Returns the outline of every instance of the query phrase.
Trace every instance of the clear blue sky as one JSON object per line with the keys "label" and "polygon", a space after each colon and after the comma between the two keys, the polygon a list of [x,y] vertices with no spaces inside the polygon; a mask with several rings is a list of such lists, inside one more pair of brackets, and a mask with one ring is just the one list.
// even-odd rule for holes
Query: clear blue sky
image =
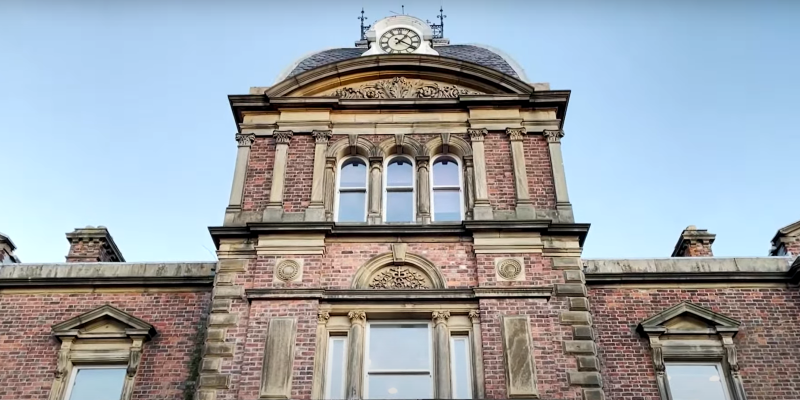
{"label": "clear blue sky", "polygon": [[[406,13],[433,20],[439,3],[427,1],[64,1],[0,1],[0,147],[2,175],[0,230],[12,237],[24,262],[62,262],[68,248],[64,233],[85,225],[107,225],[128,261],[213,260],[208,226],[220,226],[229,194],[235,158],[234,125],[226,95],[247,93],[249,86],[271,86],[280,71],[304,53],[332,47],[350,47],[358,37],[358,14],[363,3],[371,22],[405,6]],[[800,218],[798,174],[800,66],[800,1],[445,1],[446,35],[454,43],[483,43],[503,49],[524,67],[531,81],[550,82],[553,89],[572,89],[563,148],[569,189],[577,220],[593,224],[584,250],[587,257],[668,257],[682,229],[691,223],[717,234],[716,256],[766,255],[774,231]]]}

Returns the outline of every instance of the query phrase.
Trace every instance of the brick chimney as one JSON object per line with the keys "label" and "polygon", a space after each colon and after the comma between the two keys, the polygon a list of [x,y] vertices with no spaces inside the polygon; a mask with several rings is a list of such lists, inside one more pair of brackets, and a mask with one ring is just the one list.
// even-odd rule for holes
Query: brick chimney
{"label": "brick chimney", "polygon": [[783,256],[785,255],[796,256],[800,254],[800,220],[778,230],[771,243],[772,244],[769,255],[774,256]]}
{"label": "brick chimney", "polygon": [[671,256],[674,257],[712,257],[713,253],[711,247],[715,239],[715,234],[708,233],[706,229],[698,229],[693,225],[689,225],[682,233],[677,243]]}
{"label": "brick chimney", "polygon": [[19,263],[20,261],[18,257],[14,253],[16,247],[10,237],[0,232],[0,264]]}
{"label": "brick chimney", "polygon": [[125,261],[108,230],[103,226],[94,227],[88,226],[84,228],[78,228],[66,235],[70,245],[69,253],[66,257],[66,262],[123,262]]}

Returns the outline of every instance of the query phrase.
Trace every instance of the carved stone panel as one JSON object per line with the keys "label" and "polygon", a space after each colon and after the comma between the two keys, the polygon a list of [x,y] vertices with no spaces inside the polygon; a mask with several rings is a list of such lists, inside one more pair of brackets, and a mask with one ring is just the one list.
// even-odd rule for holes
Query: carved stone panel
{"label": "carved stone panel", "polygon": [[502,316],[502,323],[501,330],[502,334],[508,394],[508,398],[530,398],[538,395],[535,370],[532,349],[531,336],[528,316],[510,316]]}
{"label": "carved stone panel", "polygon": [[291,383],[293,371],[294,349],[296,330],[296,318],[281,318],[274,318],[269,321],[262,372],[262,378],[260,394],[260,398],[281,399],[291,399]]}
{"label": "carved stone panel", "polygon": [[325,94],[322,96],[337,97],[347,99],[379,99],[402,98],[456,98],[461,95],[474,95],[482,93],[463,88],[456,85],[449,85],[441,83],[420,80],[408,79],[401,77],[395,77],[393,78],[380,80],[362,84],[357,86],[345,87],[339,88]]}
{"label": "carved stone panel", "polygon": [[379,270],[369,279],[369,288],[374,289],[428,289],[433,287],[426,275],[418,271],[416,268],[404,266],[389,266]]}

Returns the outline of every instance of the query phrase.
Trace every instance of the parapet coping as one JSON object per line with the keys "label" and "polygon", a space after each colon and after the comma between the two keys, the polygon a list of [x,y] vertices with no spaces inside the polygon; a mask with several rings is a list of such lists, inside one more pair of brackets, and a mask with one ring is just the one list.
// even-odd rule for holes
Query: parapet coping
{"label": "parapet coping", "polygon": [[0,267],[0,288],[44,286],[174,286],[187,285],[191,286],[204,285],[212,286],[217,262],[178,262],[170,263],[158,262],[136,263],[101,263],[42,263],[8,264]]}

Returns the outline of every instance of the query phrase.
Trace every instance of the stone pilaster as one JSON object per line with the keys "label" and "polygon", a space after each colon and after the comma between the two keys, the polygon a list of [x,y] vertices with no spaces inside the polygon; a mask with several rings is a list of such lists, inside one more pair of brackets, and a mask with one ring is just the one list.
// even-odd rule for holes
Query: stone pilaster
{"label": "stone pilaster", "polygon": [[383,157],[369,157],[370,168],[369,172],[368,193],[369,198],[368,223],[371,224],[382,224],[382,194],[383,190],[382,185],[382,181]]}
{"label": "stone pilaster", "polygon": [[365,327],[366,327],[366,312],[359,310],[349,311],[348,316],[351,323],[351,327],[349,333],[348,351],[346,387],[346,396],[347,400],[354,400],[362,398],[363,355]]}
{"label": "stone pilaster", "polygon": [[559,213],[559,220],[562,222],[574,222],[573,210],[569,199],[563,162],[561,147],[561,139],[564,135],[563,130],[544,130],[543,133],[548,142],[548,147],[550,155],[552,172],[556,194],[556,207]]}
{"label": "stone pilaster", "polygon": [[571,326],[573,331],[573,339],[564,342],[564,354],[575,357],[577,369],[567,371],[569,385],[582,387],[583,396],[584,400],[604,400],[604,395],[596,345],[594,341],[594,335],[584,275],[579,258],[565,257],[558,257],[553,259],[554,268],[561,269],[564,277],[564,283],[555,285],[555,296],[567,298],[568,309],[561,312],[559,316],[559,322],[563,325]]}
{"label": "stone pilaster", "polygon": [[489,200],[487,178],[484,142],[488,130],[484,128],[478,129],[468,128],[468,133],[472,142],[473,152],[474,172],[475,204],[473,210],[473,219],[478,220],[489,220],[493,219],[493,212]]}
{"label": "stone pilaster", "polygon": [[464,162],[464,184],[465,214],[465,219],[469,220],[473,219],[473,211],[475,204],[475,194],[474,171],[474,162],[472,156],[465,156],[463,160]]}
{"label": "stone pilaster", "polygon": [[449,399],[452,397],[451,392],[451,388],[449,332],[447,324],[451,312],[444,310],[433,311],[432,316],[434,323],[434,365],[435,373],[434,398],[441,399]]}
{"label": "stone pilaster", "polygon": [[312,399],[324,399],[324,379],[319,379],[326,376],[326,371],[328,347],[328,338],[326,326],[330,318],[329,311],[318,311],[317,320],[318,322],[316,332],[316,348],[314,364],[313,377],[314,377],[311,396]]}
{"label": "stone pilaster", "polygon": [[324,203],[326,152],[331,135],[331,131],[327,130],[316,130],[311,133],[315,139],[315,147],[312,184],[311,197],[309,206],[305,212],[305,221],[321,221],[325,220],[325,214]]}
{"label": "stone pilaster", "polygon": [[327,157],[325,164],[324,187],[324,199],[325,221],[333,221],[336,185],[335,181],[336,179],[336,163],[337,161],[335,157]]}
{"label": "stone pilaster", "polygon": [[416,158],[417,176],[417,197],[418,201],[417,206],[417,214],[416,219],[418,223],[426,224],[431,222],[430,206],[431,202],[431,196],[429,164],[429,157],[425,156],[419,156]]}
{"label": "stone pilaster", "polygon": [[281,220],[283,213],[283,200],[285,184],[285,175],[288,159],[288,147],[293,134],[292,130],[275,130],[273,133],[276,145],[269,201],[264,216],[264,220],[269,221]]}
{"label": "stone pilaster", "polygon": [[511,144],[511,148],[514,178],[515,178],[516,210],[516,219],[535,219],[535,212],[530,198],[526,162],[524,151],[524,139],[527,133],[526,128],[507,128],[506,133],[509,137]]}
{"label": "stone pilaster", "polygon": [[483,357],[482,332],[480,322],[480,314],[479,310],[471,310],[468,315],[472,324],[472,354],[474,363],[473,368],[474,383],[473,386],[473,398],[480,399],[484,399],[485,397],[484,375],[483,364],[484,366]]}

